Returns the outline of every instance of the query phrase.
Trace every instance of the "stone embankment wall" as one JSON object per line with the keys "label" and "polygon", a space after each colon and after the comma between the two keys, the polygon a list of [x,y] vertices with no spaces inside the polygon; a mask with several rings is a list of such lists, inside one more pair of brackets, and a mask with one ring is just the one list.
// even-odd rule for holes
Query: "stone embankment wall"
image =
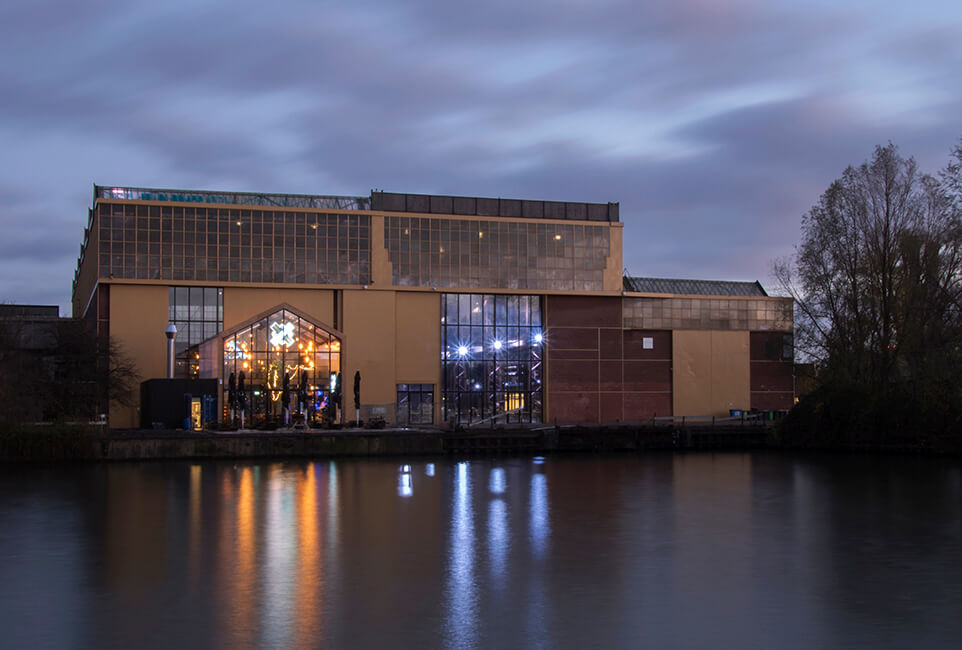
{"label": "stone embankment wall", "polygon": [[0,444],[0,460],[131,460],[213,458],[385,456],[414,455],[620,451],[703,449],[746,449],[773,446],[773,429],[756,425],[706,428],[617,426],[609,427],[546,427],[532,430],[514,429],[495,429],[458,432],[392,430],[365,431],[253,432],[114,431],[109,433],[79,432],[69,439],[70,445],[57,445],[56,441],[35,439],[28,434],[20,435],[14,444]]}

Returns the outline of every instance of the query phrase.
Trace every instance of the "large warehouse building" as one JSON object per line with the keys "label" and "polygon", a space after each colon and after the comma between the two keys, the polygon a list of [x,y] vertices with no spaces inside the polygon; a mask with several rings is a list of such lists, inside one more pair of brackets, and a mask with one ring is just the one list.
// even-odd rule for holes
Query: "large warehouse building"
{"label": "large warehouse building", "polygon": [[[218,419],[229,417],[229,406],[243,403],[250,424],[283,417],[284,409],[314,418],[331,399],[332,381],[343,376],[343,410],[335,416],[346,421],[380,415],[390,424],[437,424],[443,422],[583,423],[648,420],[655,416],[727,415],[731,409],[789,409],[793,401],[792,301],[768,296],[758,283],[624,277],[619,205],[372,192],[366,197],[254,194],[96,186],[73,286],[73,312],[116,341],[135,363],[143,380],[167,376],[165,328],[175,324],[176,376],[219,379]],[[112,427],[140,426],[140,406],[110,407]],[[351,383],[357,371],[362,379],[360,414],[355,413]]]}

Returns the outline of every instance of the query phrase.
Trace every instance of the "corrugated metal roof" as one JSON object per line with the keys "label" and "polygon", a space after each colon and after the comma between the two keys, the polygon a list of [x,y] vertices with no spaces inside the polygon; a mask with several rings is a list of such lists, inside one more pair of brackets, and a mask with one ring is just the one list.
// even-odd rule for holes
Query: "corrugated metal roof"
{"label": "corrugated metal roof", "polygon": [[624,287],[626,291],[650,293],[685,295],[753,296],[759,296],[763,297],[768,295],[759,282],[745,282],[706,280],[630,277],[625,276],[624,281]]}

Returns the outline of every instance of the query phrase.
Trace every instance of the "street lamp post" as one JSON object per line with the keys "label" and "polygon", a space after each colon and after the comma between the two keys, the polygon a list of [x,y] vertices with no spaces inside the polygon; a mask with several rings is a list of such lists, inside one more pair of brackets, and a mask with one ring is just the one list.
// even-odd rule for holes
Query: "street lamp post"
{"label": "street lamp post", "polygon": [[167,379],[174,379],[174,341],[177,335],[177,328],[172,322],[166,328],[165,333],[167,340]]}

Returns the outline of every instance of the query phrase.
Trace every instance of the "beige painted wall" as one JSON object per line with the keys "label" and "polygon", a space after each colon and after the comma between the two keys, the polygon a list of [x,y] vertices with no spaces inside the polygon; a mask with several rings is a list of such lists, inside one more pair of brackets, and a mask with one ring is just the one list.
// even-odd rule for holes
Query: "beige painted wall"
{"label": "beige painted wall", "polygon": [[678,416],[727,416],[732,408],[747,410],[750,406],[750,370],[749,331],[737,331],[675,330],[672,337],[673,351],[673,415]]}
{"label": "beige painted wall", "polygon": [[440,294],[403,292],[397,294],[396,305],[396,354],[395,367],[396,383],[419,384],[434,384],[434,421],[438,423],[440,415],[440,367],[441,363],[440,336],[441,303]]}
{"label": "beige painted wall", "polygon": [[[270,309],[282,303],[286,303],[310,316],[318,323],[334,327],[334,291],[318,289],[288,289],[224,287],[224,329],[230,329],[248,320],[254,316]],[[166,307],[167,299],[165,294],[164,304]]]}
{"label": "beige painted wall", "polygon": [[116,428],[139,427],[139,381],[166,377],[166,338],[164,332],[168,324],[168,287],[152,285],[123,285],[117,284],[110,287],[110,335],[120,348],[135,364],[139,375],[134,405],[129,407],[111,404],[109,426]]}
{"label": "beige painted wall", "polygon": [[[361,370],[361,405],[392,405],[396,402],[395,369],[396,345],[395,323],[396,293],[392,291],[354,290],[343,290],[343,331],[345,336],[342,372],[345,419],[355,419],[353,401],[353,380],[355,371]],[[384,416],[393,423],[393,409],[388,409]]]}
{"label": "beige painted wall", "polygon": [[620,292],[624,289],[623,242],[623,228],[624,224],[620,222],[610,224],[609,231],[610,240],[609,247],[609,252],[603,277],[603,290]]}

